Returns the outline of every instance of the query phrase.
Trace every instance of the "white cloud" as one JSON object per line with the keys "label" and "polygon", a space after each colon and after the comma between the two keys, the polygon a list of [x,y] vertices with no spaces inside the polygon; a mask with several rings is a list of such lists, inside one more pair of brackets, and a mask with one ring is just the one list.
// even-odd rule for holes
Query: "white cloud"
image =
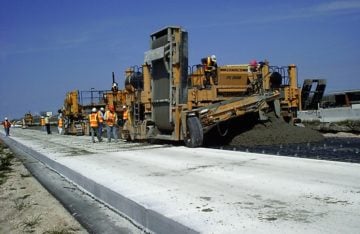
{"label": "white cloud", "polygon": [[327,12],[334,12],[343,11],[356,10],[360,10],[360,1],[335,1],[331,2],[318,5],[313,8],[314,11],[326,13]]}

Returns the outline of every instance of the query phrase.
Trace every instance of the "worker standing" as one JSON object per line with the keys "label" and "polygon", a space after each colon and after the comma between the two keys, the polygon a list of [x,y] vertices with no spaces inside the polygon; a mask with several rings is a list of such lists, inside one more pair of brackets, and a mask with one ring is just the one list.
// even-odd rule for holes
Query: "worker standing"
{"label": "worker standing", "polygon": [[125,130],[125,126],[126,122],[128,119],[128,110],[127,106],[124,105],[123,108],[123,114],[121,124],[121,128],[120,132],[121,134],[121,138],[124,139],[124,137],[122,133],[123,131],[121,130]]}
{"label": "worker standing", "polygon": [[116,143],[118,141],[117,130],[116,126],[117,122],[117,115],[114,110],[114,106],[110,105],[108,110],[105,112],[104,119],[106,121],[107,129],[107,134],[108,142],[111,142],[111,133]]}
{"label": "worker standing", "polygon": [[91,131],[92,142],[95,143],[95,139],[94,136],[96,133],[98,141],[100,142],[100,137],[97,131],[98,131],[98,114],[96,108],[94,108],[96,107],[92,108],[92,112],[93,113],[89,114],[90,132]]}
{"label": "worker standing", "polygon": [[212,55],[205,58],[201,59],[202,64],[204,68],[205,76],[206,80],[205,78],[204,86],[207,86],[211,84],[210,80],[212,79],[214,84],[217,85],[217,63],[216,56],[214,55]]}
{"label": "worker standing", "polygon": [[128,116],[128,110],[126,106],[123,106],[123,112],[124,110],[123,115],[123,124],[125,124],[126,120],[127,122]]}
{"label": "worker standing", "polygon": [[102,133],[104,118],[104,109],[102,106],[98,112],[97,111],[98,123],[98,136],[100,140],[99,140],[101,143],[102,139]]}
{"label": "worker standing", "polygon": [[10,136],[10,130],[11,124],[7,117],[5,117],[4,120],[3,124],[6,136]]}
{"label": "worker standing", "polygon": [[50,125],[49,115],[47,114],[45,118],[45,123],[47,134],[51,134]]}
{"label": "worker standing", "polygon": [[63,120],[61,112],[58,117],[58,132],[61,136],[63,133]]}
{"label": "worker standing", "polygon": [[251,72],[257,72],[258,70],[258,62],[255,60],[251,60],[249,64],[248,71]]}
{"label": "worker standing", "polygon": [[41,130],[45,132],[46,129],[45,125],[45,121],[44,116],[41,116],[40,122],[41,128]]}

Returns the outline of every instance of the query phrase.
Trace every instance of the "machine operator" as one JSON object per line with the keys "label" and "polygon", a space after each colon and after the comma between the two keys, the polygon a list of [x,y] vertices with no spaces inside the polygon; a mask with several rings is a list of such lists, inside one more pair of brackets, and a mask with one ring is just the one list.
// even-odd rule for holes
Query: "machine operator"
{"label": "machine operator", "polygon": [[204,87],[211,85],[211,79],[216,86],[217,84],[217,63],[216,56],[214,55],[212,55],[205,58],[202,58],[201,61],[204,69],[205,75]]}

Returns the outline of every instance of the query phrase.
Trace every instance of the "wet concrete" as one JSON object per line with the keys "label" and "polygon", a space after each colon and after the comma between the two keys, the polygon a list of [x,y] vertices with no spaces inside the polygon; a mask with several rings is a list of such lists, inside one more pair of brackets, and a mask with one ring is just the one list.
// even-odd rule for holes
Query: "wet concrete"
{"label": "wet concrete", "polygon": [[218,146],[243,147],[249,147],[269,145],[292,144],[298,143],[319,142],[323,141],[324,139],[323,135],[317,131],[310,128],[295,126],[286,122],[282,118],[278,118],[273,114],[268,114],[269,119],[266,121],[259,121],[256,114],[252,115],[251,114],[235,119],[226,123],[213,128],[205,137],[205,146],[210,147]]}

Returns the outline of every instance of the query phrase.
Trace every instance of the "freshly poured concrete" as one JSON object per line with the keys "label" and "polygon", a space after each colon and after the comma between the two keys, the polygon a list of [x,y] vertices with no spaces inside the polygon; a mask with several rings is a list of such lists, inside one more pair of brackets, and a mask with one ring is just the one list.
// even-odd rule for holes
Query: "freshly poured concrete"
{"label": "freshly poured concrete", "polygon": [[[32,130],[12,129],[12,139],[40,153],[60,166],[53,166],[61,173],[69,176],[72,180],[110,204],[150,230],[158,232],[172,233],[171,227],[178,232],[227,233],[356,233],[360,232],[360,164],[353,164],[256,154],[200,148],[193,149],[163,145],[146,145],[130,143],[90,143],[90,137],[47,135],[42,132]],[[131,205],[122,205],[127,202]]]}

